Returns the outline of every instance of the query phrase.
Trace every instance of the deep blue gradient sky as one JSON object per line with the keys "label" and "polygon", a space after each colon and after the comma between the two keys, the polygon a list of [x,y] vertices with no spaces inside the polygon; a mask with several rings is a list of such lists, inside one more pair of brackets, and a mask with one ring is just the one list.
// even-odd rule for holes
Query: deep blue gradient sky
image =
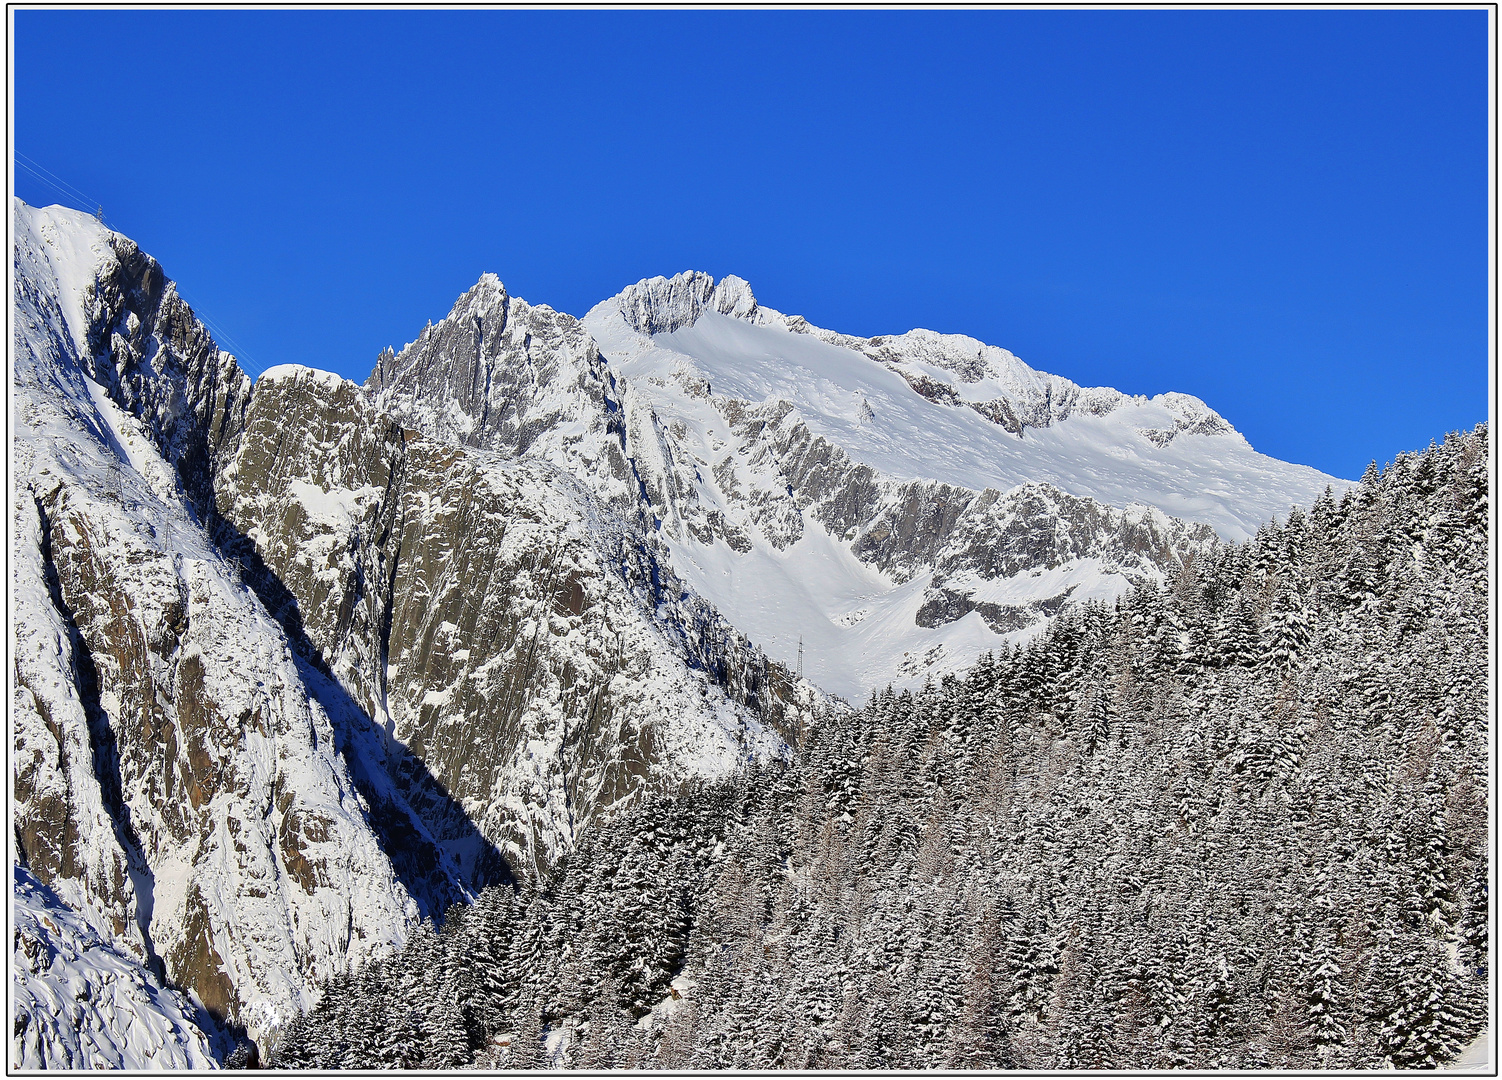
{"label": "deep blue gradient sky", "polygon": [[[639,12],[18,11],[14,17],[14,147],[103,205],[109,224],[140,242],[256,368],[296,361],[364,380],[382,346],[405,344],[487,270],[515,294],[577,315],[639,278],[692,268],[747,277],[762,303],[847,333],[873,336],[920,327],[971,334],[1076,382],[1150,394],[1174,389],[1203,397],[1264,452],[1346,476],[1488,416],[1488,15],[1483,11]],[[61,199],[18,166],[15,193],[32,204]]]}

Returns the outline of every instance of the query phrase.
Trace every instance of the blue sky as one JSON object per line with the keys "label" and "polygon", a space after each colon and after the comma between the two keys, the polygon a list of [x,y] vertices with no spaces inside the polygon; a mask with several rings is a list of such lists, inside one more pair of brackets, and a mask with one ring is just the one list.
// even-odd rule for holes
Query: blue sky
{"label": "blue sky", "polygon": [[[1346,476],[1488,416],[1488,19],[1485,11],[1263,11],[653,12],[19,11],[14,14],[14,148],[103,206],[109,223],[159,258],[186,296],[258,367],[297,361],[363,380],[382,346],[407,343],[485,271],[497,272],[512,293],[577,315],[639,278],[693,268],[748,278],[762,303],[844,332],[871,336],[921,327],[973,335],[1076,382],[1150,394],[1173,389],[1202,396],[1267,453]],[[17,166],[15,193],[32,203],[60,202],[59,194]]]}

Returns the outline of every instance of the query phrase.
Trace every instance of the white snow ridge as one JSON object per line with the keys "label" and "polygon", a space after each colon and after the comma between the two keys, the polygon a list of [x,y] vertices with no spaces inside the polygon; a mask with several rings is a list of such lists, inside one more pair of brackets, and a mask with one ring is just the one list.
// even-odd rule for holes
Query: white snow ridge
{"label": "white snow ridge", "polygon": [[595,307],[583,318],[624,395],[628,443],[680,575],[774,658],[790,665],[802,639],[812,680],[855,701],[890,681],[903,685],[969,666],[1001,638],[1035,634],[1063,601],[1112,600],[1134,580],[1159,579],[1167,562],[1192,552],[1211,535],[1243,540],[1265,522],[1348,482],[1259,454],[1203,401],[1181,394],[1134,397],[1034,371],[1010,353],[966,337],[916,330],[894,337],[861,339],[826,331],[758,305],[745,281],[693,273],[644,281]]}

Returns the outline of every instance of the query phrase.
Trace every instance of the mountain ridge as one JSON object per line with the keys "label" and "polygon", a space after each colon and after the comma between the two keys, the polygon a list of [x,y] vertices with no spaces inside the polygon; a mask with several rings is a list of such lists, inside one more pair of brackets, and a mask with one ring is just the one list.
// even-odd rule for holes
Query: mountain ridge
{"label": "mountain ridge", "polygon": [[[643,280],[583,316],[625,402],[627,440],[664,540],[689,581],[787,664],[810,629],[817,643],[812,677],[856,701],[897,675],[900,686],[966,667],[997,642],[1035,633],[1065,603],[1117,597],[1131,582],[1155,579],[1208,542],[1207,525],[1229,540],[1248,536],[1268,519],[1345,482],[1258,454],[1208,406],[1186,394],[1134,397],[1036,372],[1007,352],[958,336],[919,331],[888,338],[852,339],[759,305],[741,278],[723,290],[702,272]],[[759,609],[746,596],[781,581],[786,552],[806,538],[840,581],[820,596],[793,579]],[[1051,536],[1061,516],[1026,494],[1042,483],[1079,523],[1064,541]],[[950,572],[961,562],[981,571],[957,588]],[[1005,538],[1014,551],[1006,558],[983,554]]]}
{"label": "mountain ridge", "polygon": [[[1194,418],[1182,428],[1197,427],[1200,433],[1238,434],[1198,397],[1172,391],[1156,395],[1128,395],[1109,387],[1083,387],[1066,378],[1032,368],[1009,351],[963,334],[945,333],[917,327],[904,332],[864,338],[818,327],[800,315],[787,315],[759,304],[748,281],[730,274],[717,283],[704,271],[684,271],[670,278],[659,276],[642,280],[592,308],[584,320],[601,311],[618,310],[632,329],[649,337],[692,327],[706,310],[760,325],[779,326],[854,350],[899,371],[916,392],[934,402],[963,403],[1014,434],[1023,435],[1026,426],[1043,427],[1066,417],[1076,403],[1092,415],[1107,412],[1123,401],[1163,403]],[[956,374],[961,384],[990,383],[984,388],[1001,392],[988,401],[977,394],[962,397],[951,384],[935,383],[920,370],[904,370],[904,362],[915,362],[915,367],[937,367]],[[1030,399],[1022,410],[1005,397],[1007,390]]]}
{"label": "mountain ridge", "polygon": [[[1267,503],[1302,489],[1194,399],[1112,397],[1029,369],[1003,350],[921,330],[883,339],[850,339],[760,306],[744,280],[696,274],[644,280],[579,319],[512,296],[488,274],[401,351],[383,351],[364,386],[312,368],[278,364],[252,382],[192,313],[155,260],[82,213],[16,204],[16,495],[11,508],[13,593],[21,598],[14,764],[18,857],[26,870],[168,988],[180,988],[217,1023],[258,1037],[308,1006],[328,979],[401,946],[421,923],[494,883],[545,876],[588,829],[648,798],[790,756],[809,733],[882,685],[918,686],[1039,633],[1062,612],[1161,580],[1218,547],[1213,524],[1176,517],[1129,489],[1142,476],[1221,484],[1212,511],[1239,491]],[[1195,462],[1206,445],[1261,470],[1241,473]],[[245,889],[260,906],[249,922],[234,900]],[[1127,479],[1101,486],[1111,461],[1125,462]]]}
{"label": "mountain ridge", "polygon": [[[788,751],[770,722],[797,731],[825,703],[746,647],[701,601],[646,594],[675,580],[619,536],[615,553],[601,552],[585,494],[559,485],[557,468],[537,461],[511,481],[496,454],[427,440],[372,411],[360,387],[307,369],[279,368],[253,385],[195,318],[153,259],[85,214],[16,205],[16,491],[10,539],[20,653],[13,752],[18,861],[67,906],[115,935],[116,945],[227,1028],[259,1037],[305,1006],[329,976],[399,944],[417,924],[513,873],[538,873],[562,854],[594,816],[654,785],[671,785]],[[446,678],[456,664],[471,717],[495,743],[471,782],[467,735],[444,752]],[[485,575],[515,586],[486,604],[488,660],[457,638],[445,606],[462,610]],[[478,679],[510,680],[513,712],[491,717]],[[432,576],[477,540],[488,546],[465,573]],[[88,1063],[87,1046],[51,1041],[52,1065]],[[634,578],[613,568],[619,556],[637,559]],[[553,553],[583,575],[555,574]]]}

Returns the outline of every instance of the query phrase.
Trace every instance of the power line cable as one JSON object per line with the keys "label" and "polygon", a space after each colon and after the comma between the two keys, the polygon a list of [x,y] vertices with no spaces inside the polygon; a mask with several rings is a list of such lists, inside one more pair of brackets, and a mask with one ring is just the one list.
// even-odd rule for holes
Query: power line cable
{"label": "power line cable", "polygon": [[[20,151],[15,151],[16,163],[37,179],[62,195],[68,201],[103,221],[102,204],[91,198],[64,179]],[[215,339],[217,345],[226,346],[241,366],[249,371],[253,378],[258,378],[266,369],[249,355],[247,351],[197,305],[184,296],[179,284],[178,294],[193,311],[196,318],[208,328]]]}
{"label": "power line cable", "polygon": [[16,151],[17,163],[42,181],[65,195],[72,201],[79,202],[88,213],[93,214],[103,205],[64,179],[24,153]]}
{"label": "power line cable", "polygon": [[249,371],[254,380],[264,373],[266,368],[255,360],[225,331],[195,304],[182,294],[179,288],[179,296],[187,303],[194,314],[210,331],[214,337],[217,345],[222,347],[226,346],[241,367]]}
{"label": "power line cable", "polygon": [[90,202],[95,201],[80,189],[70,183],[66,179],[47,168],[40,162],[18,150],[15,155],[30,167],[41,172],[80,199]]}
{"label": "power line cable", "polygon": [[[17,161],[16,164],[31,174],[37,180],[51,188],[62,197],[64,203],[73,209],[85,209],[79,204],[83,201],[42,174],[29,166],[24,162]],[[84,212],[93,213],[93,211],[84,210]]]}
{"label": "power line cable", "polygon": [[65,196],[70,204],[78,201],[75,197],[50,180],[41,173],[23,161],[18,160],[14,163],[20,168],[32,174],[32,177]]}

